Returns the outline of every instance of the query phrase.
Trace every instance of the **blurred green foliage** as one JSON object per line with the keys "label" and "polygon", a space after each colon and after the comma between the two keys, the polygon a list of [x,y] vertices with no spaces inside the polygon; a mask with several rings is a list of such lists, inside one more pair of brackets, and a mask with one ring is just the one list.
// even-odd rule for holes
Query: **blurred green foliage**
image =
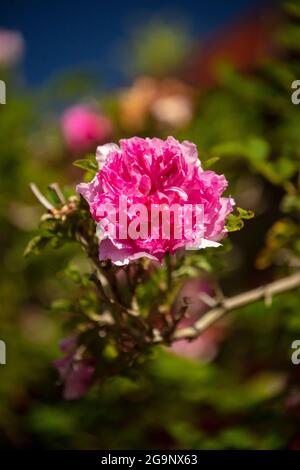
{"label": "blurred green foliage", "polygon": [[143,24],[138,28],[130,28],[130,38],[128,44],[128,49],[130,53],[126,67],[130,74],[140,75],[141,74],[159,76],[164,76],[175,71],[182,63],[191,47],[191,40],[189,36],[187,27],[184,26],[182,21],[170,23],[170,21],[166,22],[161,19],[153,19],[147,24]]}

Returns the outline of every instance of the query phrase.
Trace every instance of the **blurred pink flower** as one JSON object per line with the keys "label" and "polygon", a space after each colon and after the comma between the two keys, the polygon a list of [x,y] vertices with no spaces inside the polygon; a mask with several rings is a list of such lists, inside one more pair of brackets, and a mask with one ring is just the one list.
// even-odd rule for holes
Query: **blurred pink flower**
{"label": "blurred pink flower", "polygon": [[[134,138],[121,140],[119,148],[116,144],[108,144],[98,148],[96,156],[100,170],[90,183],[82,183],[77,186],[77,190],[88,202],[92,216],[98,224],[100,238],[99,259],[110,259],[113,263],[121,265],[144,256],[160,262],[167,252],[173,253],[178,249],[195,242],[195,232],[184,233],[181,238],[175,237],[175,222],[171,220],[172,235],[168,238],[153,236],[152,232],[145,237],[133,239],[128,233],[126,237],[120,236],[124,226],[124,212],[126,221],[138,220],[138,216],[128,209],[120,210],[120,200],[125,194],[128,204],[141,204],[151,212],[154,204],[163,206],[167,209],[176,204],[182,208],[186,205],[202,205],[204,237],[199,240],[193,249],[219,245],[218,241],[226,235],[225,220],[235,204],[232,198],[220,197],[227,186],[226,178],[211,171],[204,171],[201,167],[196,146],[188,141],[180,143],[171,136],[164,141],[157,138]],[[101,222],[110,218],[109,222],[116,226],[115,237],[102,229]],[[142,220],[141,224],[148,232],[149,215],[147,220]],[[104,206],[112,208],[111,212],[103,215],[102,210]],[[156,230],[161,230],[162,221]]]}
{"label": "blurred pink flower", "polygon": [[[220,343],[222,342],[226,333],[226,329],[224,325],[217,324],[213,325],[192,341],[184,340],[175,341],[170,349],[178,355],[202,361],[203,362],[209,362],[214,359],[218,352]],[[182,307],[183,298],[188,299],[189,304],[188,311],[188,317],[182,320],[178,327],[183,328],[193,325],[210,307],[204,301],[207,297],[213,300],[216,295],[209,280],[198,279],[196,278],[187,281],[180,292],[173,308],[174,313]]]}
{"label": "blurred pink flower", "polygon": [[14,65],[19,62],[23,55],[24,49],[24,41],[22,36],[19,32],[15,31],[11,31],[3,29],[0,29],[0,66],[10,66]]}
{"label": "blurred pink flower", "polygon": [[107,116],[94,112],[85,106],[79,105],[67,109],[63,114],[61,120],[62,131],[66,143],[71,152],[76,153],[80,153],[89,150],[93,145],[105,143],[112,135],[113,128],[110,120]]}
{"label": "blurred pink flower", "polygon": [[76,340],[72,337],[61,340],[60,347],[65,354],[63,358],[54,361],[54,365],[58,371],[61,379],[64,383],[64,390],[63,395],[65,399],[70,400],[78,399],[85,395],[92,384],[93,375],[95,371],[92,360],[80,357],[76,357],[77,355]]}
{"label": "blurred pink flower", "polygon": [[[212,326],[198,337],[191,341],[183,340],[177,341],[172,345],[171,350],[178,355],[189,358],[198,360],[202,362],[211,362],[215,358],[218,353],[219,348],[219,344],[222,340],[224,336],[225,332],[224,328],[217,326]],[[180,327],[184,327],[189,326],[188,323],[180,323]]]}

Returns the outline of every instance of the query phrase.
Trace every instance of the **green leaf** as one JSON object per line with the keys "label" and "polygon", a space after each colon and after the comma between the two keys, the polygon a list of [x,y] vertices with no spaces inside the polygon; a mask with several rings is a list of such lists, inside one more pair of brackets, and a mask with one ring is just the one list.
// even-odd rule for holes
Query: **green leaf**
{"label": "green leaf", "polygon": [[216,163],[220,160],[220,157],[213,157],[208,159],[203,162],[203,167],[204,169],[208,169],[210,168]]}
{"label": "green leaf", "polygon": [[291,0],[284,3],[283,8],[287,13],[297,18],[300,18],[300,5],[295,1]]}
{"label": "green leaf", "polygon": [[244,158],[248,159],[253,162],[264,161],[267,159],[269,152],[269,145],[266,141],[259,137],[253,137],[244,142],[238,142],[234,141],[228,142],[223,143],[216,146],[211,150],[212,154],[218,157],[233,157]]}
{"label": "green leaf", "polygon": [[239,214],[242,219],[247,220],[252,219],[254,216],[254,212],[250,210],[246,210],[239,207],[237,207],[237,210]]}
{"label": "green leaf", "polygon": [[82,169],[88,171],[97,171],[98,168],[96,162],[94,161],[90,158],[85,158],[87,159],[80,159],[73,162],[73,164],[74,166]]}
{"label": "green leaf", "polygon": [[51,310],[53,311],[64,312],[68,312],[72,311],[72,305],[70,301],[66,299],[57,299],[51,303]]}
{"label": "green leaf", "polygon": [[296,162],[287,157],[282,157],[277,160],[276,165],[276,169],[278,173],[281,177],[281,179],[286,180],[290,179],[297,171],[298,167],[298,162]]}
{"label": "green leaf", "polygon": [[231,214],[228,215],[225,226],[228,232],[238,231],[242,229],[244,227],[244,223],[242,219],[237,215]]}
{"label": "green leaf", "polygon": [[270,146],[269,145],[264,139],[258,137],[254,137],[250,139],[249,138],[248,145],[249,157],[253,159],[254,160],[258,160],[262,161],[267,159],[270,150]]}
{"label": "green leaf", "polygon": [[283,212],[290,213],[294,212],[299,213],[300,211],[300,196],[296,194],[291,194],[293,195],[287,195],[282,199],[281,204],[281,208]]}
{"label": "green leaf", "polygon": [[31,239],[27,245],[24,251],[24,255],[26,259],[30,254],[39,254],[41,250],[42,249],[49,243],[50,239],[50,237],[46,237],[38,235]]}
{"label": "green leaf", "polygon": [[237,231],[241,230],[244,226],[244,220],[248,220],[253,218],[254,216],[254,212],[250,210],[245,210],[239,207],[237,207],[238,214],[231,214],[227,217],[225,226],[229,233],[230,232]]}
{"label": "green leaf", "polygon": [[72,264],[69,264],[65,270],[63,271],[63,275],[74,282],[75,283],[82,286],[87,286],[90,284],[89,277],[87,273],[83,274],[80,271],[78,267]]}

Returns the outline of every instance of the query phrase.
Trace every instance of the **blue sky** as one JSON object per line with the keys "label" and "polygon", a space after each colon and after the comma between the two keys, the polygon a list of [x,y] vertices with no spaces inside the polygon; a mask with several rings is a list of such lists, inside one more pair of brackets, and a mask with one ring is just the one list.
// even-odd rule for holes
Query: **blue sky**
{"label": "blue sky", "polygon": [[0,27],[18,30],[22,32],[26,43],[26,53],[24,61],[24,72],[26,81],[32,85],[41,85],[60,72],[76,69],[91,67],[100,73],[105,82],[113,86],[121,84],[124,79],[121,69],[118,65],[117,47],[126,42],[131,25],[147,23],[152,17],[175,18],[183,18],[189,25],[194,36],[200,37],[216,29],[231,19],[257,4],[262,4],[264,0],[216,0],[212,1],[176,0],[132,0],[120,2],[111,0],[50,0],[46,2],[39,0],[1,0],[0,13]]}

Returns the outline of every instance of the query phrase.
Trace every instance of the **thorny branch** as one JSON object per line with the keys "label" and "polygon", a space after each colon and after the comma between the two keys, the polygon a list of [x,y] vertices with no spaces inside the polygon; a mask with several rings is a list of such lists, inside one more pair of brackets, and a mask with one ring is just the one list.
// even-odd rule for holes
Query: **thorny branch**
{"label": "thorny branch", "polygon": [[223,299],[220,306],[210,309],[205,315],[195,322],[193,326],[176,330],[170,340],[174,341],[182,339],[187,339],[191,340],[197,337],[215,322],[223,317],[228,313],[239,308],[260,300],[264,299],[267,301],[272,298],[272,296],[300,287],[300,272],[293,273],[294,274],[268,284],[232,297]]}

